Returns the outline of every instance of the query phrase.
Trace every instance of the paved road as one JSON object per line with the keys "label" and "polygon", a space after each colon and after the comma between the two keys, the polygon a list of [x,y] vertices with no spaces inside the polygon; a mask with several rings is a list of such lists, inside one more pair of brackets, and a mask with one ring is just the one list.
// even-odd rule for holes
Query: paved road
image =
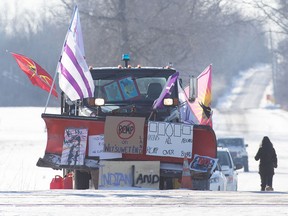
{"label": "paved road", "polygon": [[288,192],[219,192],[203,191],[181,190],[170,190],[166,191],[152,190],[97,190],[78,191],[68,190],[46,191],[8,192],[0,192],[0,215],[27,215],[31,216],[36,215],[111,215],[146,215],[167,215],[165,216],[174,215],[220,215],[227,214],[235,216],[240,215],[258,215],[261,211],[261,216],[266,215],[287,215],[288,211]]}

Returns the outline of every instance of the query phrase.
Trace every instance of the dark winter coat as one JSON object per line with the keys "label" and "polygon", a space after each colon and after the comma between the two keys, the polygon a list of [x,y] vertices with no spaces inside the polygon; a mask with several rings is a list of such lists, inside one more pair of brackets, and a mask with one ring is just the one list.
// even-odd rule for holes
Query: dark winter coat
{"label": "dark winter coat", "polygon": [[259,169],[259,174],[262,175],[274,175],[274,168],[277,168],[278,164],[277,163],[277,156],[274,148],[268,137],[264,137],[261,145],[256,155],[255,154],[255,159],[257,162],[260,158]]}

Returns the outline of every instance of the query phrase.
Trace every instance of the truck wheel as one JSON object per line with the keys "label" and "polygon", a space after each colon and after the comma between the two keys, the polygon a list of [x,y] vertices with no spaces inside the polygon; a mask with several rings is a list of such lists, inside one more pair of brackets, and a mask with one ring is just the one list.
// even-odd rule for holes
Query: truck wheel
{"label": "truck wheel", "polygon": [[88,172],[83,171],[75,170],[75,174],[74,177],[75,177],[74,181],[74,185],[75,189],[89,189],[89,185],[90,175]]}
{"label": "truck wheel", "polygon": [[244,172],[249,172],[248,158],[245,158],[244,161]]}

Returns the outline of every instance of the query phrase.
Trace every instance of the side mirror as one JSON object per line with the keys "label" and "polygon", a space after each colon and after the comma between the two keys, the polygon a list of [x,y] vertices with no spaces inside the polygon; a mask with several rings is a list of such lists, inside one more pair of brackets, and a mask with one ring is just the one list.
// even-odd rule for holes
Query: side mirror
{"label": "side mirror", "polygon": [[235,170],[242,169],[243,167],[243,165],[241,164],[236,164],[235,166]]}
{"label": "side mirror", "polygon": [[221,168],[222,171],[229,171],[229,166],[227,165],[222,165]]}
{"label": "side mirror", "polygon": [[190,102],[194,102],[197,96],[197,79],[194,78],[194,76],[191,76],[189,79],[189,100]]}

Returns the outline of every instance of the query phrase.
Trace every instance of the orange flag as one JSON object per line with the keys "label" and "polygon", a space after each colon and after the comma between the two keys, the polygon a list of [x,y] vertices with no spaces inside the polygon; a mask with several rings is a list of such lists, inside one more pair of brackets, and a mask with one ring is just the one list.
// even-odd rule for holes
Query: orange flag
{"label": "orange flag", "polygon": [[[53,80],[51,76],[39,65],[36,62],[29,58],[25,56],[11,52],[11,53],[16,60],[21,70],[27,75],[30,80],[32,84],[37,86],[48,92],[50,92],[51,87],[53,83]],[[58,97],[57,91],[56,90],[56,86],[54,85],[52,90],[52,94],[56,97]]]}
{"label": "orange flag", "polygon": [[[193,103],[188,103],[192,112],[193,112],[197,119],[199,124],[202,125],[208,125],[212,127],[212,112],[211,108],[212,96],[212,67],[210,64],[197,78],[197,97]],[[184,89],[187,96],[188,94],[189,96],[189,86]]]}

